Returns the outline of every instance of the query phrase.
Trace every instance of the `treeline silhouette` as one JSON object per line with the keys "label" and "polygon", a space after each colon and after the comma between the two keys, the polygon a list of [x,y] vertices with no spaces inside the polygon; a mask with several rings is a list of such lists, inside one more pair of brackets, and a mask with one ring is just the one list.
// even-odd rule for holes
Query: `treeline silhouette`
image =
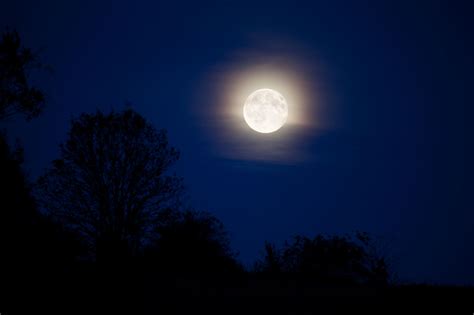
{"label": "treeline silhouette", "polygon": [[[54,313],[157,314],[213,313],[238,314],[244,313],[309,314],[330,313],[362,307],[366,310],[387,313],[394,309],[380,307],[414,296],[421,300],[439,296],[457,296],[460,306],[465,306],[473,289],[408,286],[402,287],[390,283],[391,271],[387,261],[366,233],[338,236],[295,236],[280,248],[268,242],[262,248],[263,254],[251,268],[243,266],[231,246],[228,235],[222,223],[210,213],[195,210],[183,201],[183,180],[172,172],[172,166],[179,160],[179,152],[168,141],[165,130],[158,130],[137,112],[128,109],[121,111],[85,113],[73,120],[66,140],[60,147],[60,155],[36,182],[30,182],[22,169],[22,148],[10,146],[5,130],[0,135],[0,314]],[[0,42],[0,120],[4,121],[23,114],[29,120],[44,111],[45,95],[39,88],[29,86],[28,73],[43,68],[37,56],[21,44],[20,38],[15,31],[5,31]]]}

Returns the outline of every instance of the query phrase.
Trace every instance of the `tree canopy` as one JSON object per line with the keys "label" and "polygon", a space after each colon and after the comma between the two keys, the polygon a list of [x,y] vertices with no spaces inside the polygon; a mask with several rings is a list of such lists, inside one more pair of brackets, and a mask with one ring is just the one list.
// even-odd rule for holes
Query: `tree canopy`
{"label": "tree canopy", "polygon": [[231,249],[228,234],[224,227],[223,223],[210,213],[190,210],[184,211],[170,211],[164,214],[160,223],[156,228],[157,238],[155,242],[151,243],[148,249],[147,258],[154,262],[154,266],[164,270],[176,272],[206,272],[239,271],[241,268],[236,259],[236,253]]}
{"label": "tree canopy", "polygon": [[179,152],[169,144],[165,130],[157,130],[141,116],[130,108],[124,111],[105,114],[99,111],[94,114],[83,114],[77,119],[73,120],[66,142],[60,146],[61,158],[54,161],[52,167],[38,180],[37,195],[42,207],[53,216],[81,235],[90,247],[92,253],[98,260],[117,257],[136,253],[146,242],[152,238],[160,219],[160,212],[177,207],[182,187],[180,178],[173,174],[169,174],[169,169],[179,158]]}

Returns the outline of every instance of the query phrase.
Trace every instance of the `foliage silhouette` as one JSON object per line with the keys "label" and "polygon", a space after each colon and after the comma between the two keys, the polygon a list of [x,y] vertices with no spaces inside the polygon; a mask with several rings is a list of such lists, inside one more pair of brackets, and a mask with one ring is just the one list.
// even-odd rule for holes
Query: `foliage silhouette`
{"label": "foliage silhouette", "polygon": [[209,213],[188,210],[184,211],[170,211],[163,213],[162,218],[156,228],[157,238],[148,248],[146,253],[145,258],[153,262],[155,268],[170,272],[178,272],[191,273],[202,272],[206,273],[233,272],[241,271],[242,267],[236,262],[236,254],[231,250],[229,238],[223,224],[215,217]]}
{"label": "foliage silhouette", "polygon": [[367,233],[356,233],[354,237],[346,236],[330,236],[318,235],[312,239],[304,236],[295,236],[291,242],[286,242],[282,249],[278,250],[271,243],[266,243],[264,258],[256,263],[256,271],[269,273],[282,272],[298,274],[317,283],[326,284],[357,284],[382,286],[388,284],[389,274],[386,258],[378,254]]}
{"label": "foliage silhouette", "polygon": [[36,218],[33,199],[31,198],[29,189],[23,173],[21,169],[22,155],[21,149],[11,150],[4,134],[0,134],[0,175],[0,191],[2,204],[0,214],[0,239],[2,251],[2,257],[4,264],[7,260],[12,261],[20,254],[24,252],[26,243],[25,237]]}
{"label": "foliage silhouette", "polygon": [[[0,277],[1,281],[0,292],[0,304],[3,311],[16,304],[15,300],[22,297],[31,298],[38,294],[38,288],[33,284],[49,282],[54,277],[59,278],[74,265],[76,256],[83,251],[75,236],[65,231],[62,226],[39,212],[35,201],[31,194],[31,186],[22,168],[23,158],[23,150],[18,144],[13,150],[9,145],[6,133],[0,131]],[[30,70],[43,67],[30,49],[22,48],[17,32],[5,32],[0,41],[0,121],[4,121],[16,114],[24,114],[28,120],[38,115],[44,107],[44,96],[42,91],[29,85],[28,78]]]}
{"label": "foliage silhouette", "polygon": [[0,133],[0,182],[0,253],[2,264],[1,274],[8,277],[32,276],[40,270],[58,271],[72,264],[77,253],[82,250],[73,235],[64,231],[62,227],[40,213],[37,209],[36,204],[31,194],[31,188],[21,168],[22,160],[22,149],[11,150],[4,135]]}
{"label": "foliage silhouette", "polygon": [[73,122],[67,140],[61,147],[61,159],[55,160],[51,168],[39,180],[37,186],[38,201],[45,210],[70,229],[79,233],[90,249],[93,256],[99,261],[114,260],[116,263],[126,258],[137,254],[149,240],[153,239],[156,228],[159,222],[161,212],[178,206],[182,188],[181,179],[174,175],[167,174],[168,169],[176,162],[179,156],[178,151],[168,144],[167,136],[165,130],[157,130],[141,116],[129,108],[121,112],[83,114]]}
{"label": "foliage silhouette", "polygon": [[4,120],[17,114],[24,114],[28,120],[39,115],[44,108],[45,104],[45,96],[43,91],[31,85],[29,81],[29,75],[32,70],[43,68],[43,65],[39,62],[39,58],[31,49],[23,47],[19,35],[16,31],[10,31],[7,30],[1,35],[0,46],[0,120]]}

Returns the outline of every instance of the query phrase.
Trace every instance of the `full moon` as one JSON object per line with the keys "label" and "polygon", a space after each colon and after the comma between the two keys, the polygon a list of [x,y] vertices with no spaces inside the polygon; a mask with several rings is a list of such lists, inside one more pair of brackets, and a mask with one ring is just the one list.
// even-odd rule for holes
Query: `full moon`
{"label": "full moon", "polygon": [[255,91],[248,96],[243,108],[243,115],[246,122],[253,130],[262,133],[271,133],[276,131],[284,125],[288,116],[288,105],[286,99],[278,92],[274,90],[265,88],[266,89],[260,89]]}

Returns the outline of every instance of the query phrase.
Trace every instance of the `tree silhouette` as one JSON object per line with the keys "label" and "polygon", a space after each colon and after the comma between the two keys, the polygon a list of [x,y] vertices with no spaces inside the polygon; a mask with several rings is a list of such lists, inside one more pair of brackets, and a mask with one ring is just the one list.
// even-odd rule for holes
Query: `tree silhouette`
{"label": "tree silhouette", "polygon": [[[73,235],[66,232],[61,226],[39,212],[35,201],[31,193],[31,185],[22,168],[23,160],[23,150],[18,143],[15,149],[9,145],[6,133],[0,131],[0,278],[2,284],[0,290],[0,303],[7,313],[10,307],[12,313],[17,310],[18,300],[22,298],[30,300],[39,294],[34,283],[44,283],[52,278],[63,278],[66,272],[75,262],[75,258],[83,250]],[[31,50],[21,47],[19,36],[16,32],[5,32],[0,39],[0,122],[18,114],[24,114],[28,120],[37,116],[44,107],[44,97],[40,89],[29,87],[28,76],[30,70],[41,67]]]}
{"label": "tree silhouette", "polygon": [[235,258],[236,254],[231,249],[228,235],[221,221],[209,213],[186,210],[181,212],[171,211],[163,213],[160,224],[156,226],[157,237],[156,241],[150,244],[146,258],[151,260],[163,270],[178,272],[205,272],[209,273],[227,271],[237,272],[241,269]]}
{"label": "tree silhouette", "polygon": [[34,276],[34,271],[43,270],[61,269],[72,263],[75,257],[81,250],[73,235],[67,233],[59,226],[37,211],[36,203],[31,195],[31,188],[21,167],[23,161],[21,147],[11,151],[4,135],[0,133],[0,246],[0,254],[3,268],[0,272],[5,276],[15,277],[24,276]]}
{"label": "tree silhouette", "polygon": [[19,36],[16,31],[5,31],[1,36],[0,45],[0,120],[4,120],[16,114],[20,113],[25,115],[28,120],[39,115],[45,106],[45,97],[43,92],[39,89],[30,85],[28,76],[31,70],[42,68],[42,64],[39,62],[38,57],[31,49],[23,47]]}
{"label": "tree silhouette", "polygon": [[179,156],[178,151],[169,145],[165,131],[156,129],[137,113],[129,109],[121,112],[83,114],[73,122],[66,141],[61,147],[61,159],[55,160],[52,167],[39,179],[37,187],[38,198],[43,208],[69,228],[79,233],[86,242],[97,261],[107,261],[117,258],[123,258],[137,253],[148,240],[153,238],[162,211],[177,207],[182,186],[180,178],[167,174],[168,169],[176,162]]}
{"label": "tree silhouette", "polygon": [[6,138],[4,134],[0,134],[0,195],[1,199],[0,224],[0,247],[2,250],[2,260],[4,264],[8,261],[18,263],[20,254],[24,253],[27,242],[25,235],[28,235],[29,230],[36,218],[34,206],[34,202],[30,195],[29,188],[21,168],[22,158],[22,150],[18,148],[12,151],[8,145]]}
{"label": "tree silhouette", "polygon": [[282,266],[281,255],[279,251],[274,244],[267,241],[265,243],[265,250],[263,259],[256,262],[254,269],[257,271],[269,273],[277,273],[282,271]]}
{"label": "tree silhouette", "polygon": [[280,271],[290,273],[300,274],[319,283],[340,284],[355,284],[386,285],[389,277],[387,264],[384,257],[377,254],[369,236],[365,233],[356,233],[355,237],[345,236],[328,236],[318,235],[313,239],[302,236],[295,236],[291,242],[286,242],[282,249],[278,250],[272,244],[266,243],[266,253],[263,259],[257,263],[257,271],[268,272]]}

